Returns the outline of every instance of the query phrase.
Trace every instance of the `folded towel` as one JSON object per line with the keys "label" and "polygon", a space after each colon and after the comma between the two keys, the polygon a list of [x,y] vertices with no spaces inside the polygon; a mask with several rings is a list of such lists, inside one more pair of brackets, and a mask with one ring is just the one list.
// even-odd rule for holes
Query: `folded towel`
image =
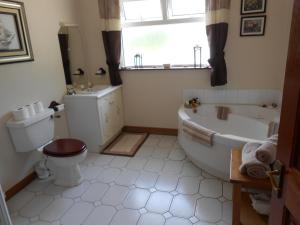
{"label": "folded towel", "polygon": [[252,206],[255,210],[257,212],[262,215],[268,215],[270,214],[271,202],[271,195],[269,194],[257,193],[259,194],[250,194],[250,198],[252,202]]}
{"label": "folded towel", "polygon": [[273,135],[264,142],[256,151],[256,158],[260,161],[267,164],[272,164],[276,159],[277,147],[277,143],[278,135]]}
{"label": "folded towel", "polygon": [[217,118],[221,120],[226,120],[228,119],[228,115],[230,112],[230,108],[228,107],[220,106],[215,107],[217,108]]}
{"label": "folded towel", "polygon": [[195,138],[199,139],[202,143],[212,146],[213,142],[213,135],[216,133],[194,122],[185,120],[183,122],[183,131]]}
{"label": "folded towel", "polygon": [[239,169],[242,174],[247,174],[251,177],[258,179],[263,179],[267,178],[266,172],[271,170],[270,166],[267,164],[260,161],[256,158],[256,151],[261,145],[261,143],[253,142],[251,142],[246,144],[243,148],[242,153],[242,163]]}

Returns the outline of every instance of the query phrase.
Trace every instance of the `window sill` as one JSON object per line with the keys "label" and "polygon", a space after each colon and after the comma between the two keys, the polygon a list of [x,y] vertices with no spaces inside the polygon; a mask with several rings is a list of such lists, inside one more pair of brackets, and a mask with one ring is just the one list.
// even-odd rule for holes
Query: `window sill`
{"label": "window sill", "polygon": [[142,70],[150,71],[154,71],[159,70],[157,71],[166,70],[206,70],[212,68],[208,66],[203,67],[185,66],[176,66],[168,68],[164,68],[163,66],[150,66],[148,67],[137,68],[135,67],[123,67],[119,70],[122,71],[138,71]]}

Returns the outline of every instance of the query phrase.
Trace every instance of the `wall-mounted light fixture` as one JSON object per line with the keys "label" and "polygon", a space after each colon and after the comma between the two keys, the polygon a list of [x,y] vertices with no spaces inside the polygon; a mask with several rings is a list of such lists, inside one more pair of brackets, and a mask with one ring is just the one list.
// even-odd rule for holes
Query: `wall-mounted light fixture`
{"label": "wall-mounted light fixture", "polygon": [[83,76],[85,74],[83,69],[79,68],[71,75],[79,76]]}
{"label": "wall-mounted light fixture", "polygon": [[96,71],[95,75],[97,75],[104,76],[106,73],[106,71],[101,67]]}

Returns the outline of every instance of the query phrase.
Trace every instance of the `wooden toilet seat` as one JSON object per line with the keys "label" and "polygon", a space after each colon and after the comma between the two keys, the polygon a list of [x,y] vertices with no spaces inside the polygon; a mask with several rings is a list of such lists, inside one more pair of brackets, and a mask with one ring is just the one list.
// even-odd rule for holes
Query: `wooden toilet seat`
{"label": "wooden toilet seat", "polygon": [[79,140],[75,139],[60,139],[56,140],[44,147],[43,152],[45,155],[53,157],[70,157],[78,155],[85,151],[86,151],[87,148],[85,143]]}

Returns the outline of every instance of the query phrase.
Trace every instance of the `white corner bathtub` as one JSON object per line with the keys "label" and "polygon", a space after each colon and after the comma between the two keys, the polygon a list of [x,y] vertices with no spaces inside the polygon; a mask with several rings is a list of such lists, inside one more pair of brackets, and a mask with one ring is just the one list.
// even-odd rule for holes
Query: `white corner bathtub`
{"label": "white corner bathtub", "polygon": [[[178,134],[179,142],[182,147],[191,161],[211,174],[223,179],[228,179],[230,171],[230,156],[232,148],[241,148],[246,143],[252,141],[262,141],[266,139],[268,135],[269,123],[273,121],[279,122],[279,111],[274,109],[265,108],[253,105],[227,105],[230,109],[231,112],[226,121],[217,119],[216,104],[202,104],[198,109],[197,113],[193,113],[192,110],[181,107],[178,112],[179,122],[179,132]],[[212,146],[208,146],[203,144],[182,130],[182,124],[184,120],[187,121],[192,121],[206,128],[215,132]],[[226,106],[226,104],[217,104],[219,105]]]}

